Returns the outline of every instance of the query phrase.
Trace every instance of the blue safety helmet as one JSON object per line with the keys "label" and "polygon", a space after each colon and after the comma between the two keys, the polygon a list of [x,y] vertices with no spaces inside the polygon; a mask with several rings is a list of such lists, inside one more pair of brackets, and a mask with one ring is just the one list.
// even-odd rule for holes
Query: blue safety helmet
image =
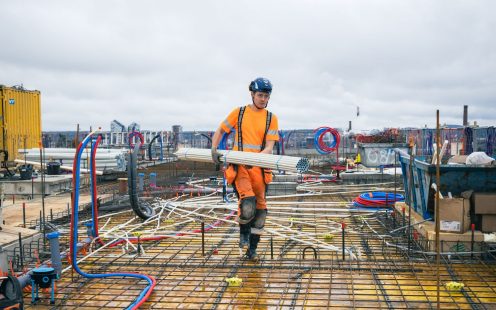
{"label": "blue safety helmet", "polygon": [[271,94],[272,90],[272,86],[271,82],[267,79],[262,77],[258,77],[250,83],[249,88],[250,91],[255,92],[264,92],[270,94]]}

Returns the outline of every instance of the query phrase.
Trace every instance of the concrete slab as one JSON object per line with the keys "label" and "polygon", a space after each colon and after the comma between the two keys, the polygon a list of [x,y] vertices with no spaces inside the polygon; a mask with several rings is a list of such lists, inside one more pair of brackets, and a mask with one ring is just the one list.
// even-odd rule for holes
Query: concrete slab
{"label": "concrete slab", "polygon": [[[30,180],[15,180],[3,181],[4,187],[4,194],[8,196],[16,195],[17,196],[26,196],[35,197],[41,195],[43,192],[43,184],[44,186],[44,195],[51,195],[57,193],[70,191],[72,183],[72,175],[67,174],[65,175],[46,175],[44,182],[41,181],[41,177],[37,177]],[[81,185],[85,185],[89,184],[88,174],[81,177]]]}

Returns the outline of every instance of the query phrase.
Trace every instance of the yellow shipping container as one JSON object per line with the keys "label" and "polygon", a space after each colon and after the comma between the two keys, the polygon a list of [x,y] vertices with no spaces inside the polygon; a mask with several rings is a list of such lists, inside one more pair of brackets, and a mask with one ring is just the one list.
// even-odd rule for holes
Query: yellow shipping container
{"label": "yellow shipping container", "polygon": [[[41,140],[42,131],[41,126],[41,96],[39,91],[31,91],[15,87],[7,87],[0,84],[0,100],[1,104],[0,117],[0,124],[1,128],[0,137],[0,150],[8,151],[8,160],[11,161],[18,157],[18,149],[38,147]],[[0,154],[0,160],[3,164],[5,160],[5,153]]]}

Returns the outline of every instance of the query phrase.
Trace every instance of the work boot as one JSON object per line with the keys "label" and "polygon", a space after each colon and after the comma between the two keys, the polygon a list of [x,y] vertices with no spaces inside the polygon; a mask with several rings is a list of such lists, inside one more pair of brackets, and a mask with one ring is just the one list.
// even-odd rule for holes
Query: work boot
{"label": "work boot", "polygon": [[244,251],[248,249],[250,244],[250,226],[245,224],[240,224],[240,242],[239,240],[240,255],[242,255]]}
{"label": "work boot", "polygon": [[257,247],[260,239],[260,235],[255,234],[251,234],[250,237],[250,243],[249,248],[245,254],[248,259],[255,262],[258,262],[260,259],[259,255],[256,252]]}

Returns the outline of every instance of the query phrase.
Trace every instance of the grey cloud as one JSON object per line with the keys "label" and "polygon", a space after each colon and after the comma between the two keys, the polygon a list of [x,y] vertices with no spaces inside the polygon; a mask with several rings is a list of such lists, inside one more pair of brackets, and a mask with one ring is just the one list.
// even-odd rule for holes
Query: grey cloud
{"label": "grey cloud", "polygon": [[[463,104],[469,105],[470,119],[485,125],[495,125],[496,44],[493,33],[496,28],[496,19],[492,16],[496,6],[493,1],[204,1],[162,2],[164,1],[43,1],[4,1],[0,15],[0,27],[3,31],[3,42],[9,43],[0,49],[0,83],[10,85],[23,83],[27,88],[42,90],[44,130],[69,129],[79,123],[107,128],[113,118],[129,124],[133,120],[150,129],[169,129],[172,124],[182,124],[186,130],[214,130],[233,107],[249,103],[248,82],[256,76],[267,76],[273,81],[274,91],[269,108],[279,116],[281,128],[311,128],[324,125],[346,127],[350,119],[360,129],[434,125],[436,109],[440,109],[445,123],[460,123]],[[360,107],[360,117],[356,116],[356,107]]]}

